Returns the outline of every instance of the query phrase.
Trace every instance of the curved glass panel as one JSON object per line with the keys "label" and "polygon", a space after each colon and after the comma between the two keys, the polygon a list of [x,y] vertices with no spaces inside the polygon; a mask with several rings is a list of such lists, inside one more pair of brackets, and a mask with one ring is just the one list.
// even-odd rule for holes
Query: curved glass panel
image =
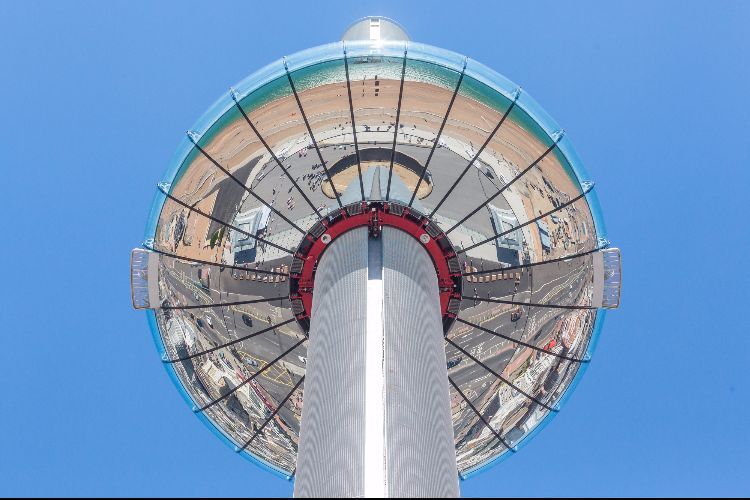
{"label": "curved glass panel", "polygon": [[[180,142],[153,202],[146,229],[148,244],[162,254],[159,263],[159,291],[162,309],[148,315],[158,352],[169,362],[165,367],[187,402],[222,440],[268,470],[289,478],[294,472],[305,386],[292,390],[306,372],[305,332],[291,282],[297,249],[318,238],[321,218],[339,214],[338,206],[365,200],[397,201],[430,218],[457,249],[463,295],[446,349],[449,375],[461,390],[450,390],[459,471],[465,478],[509,455],[546,425],[576,385],[595,346],[605,314],[592,308],[594,266],[592,255],[606,235],[600,207],[578,156],[556,122],[527,94],[503,76],[456,53],[415,42],[336,42],[293,54],[254,73],[216,101]],[[472,406],[489,422],[488,429]]]}

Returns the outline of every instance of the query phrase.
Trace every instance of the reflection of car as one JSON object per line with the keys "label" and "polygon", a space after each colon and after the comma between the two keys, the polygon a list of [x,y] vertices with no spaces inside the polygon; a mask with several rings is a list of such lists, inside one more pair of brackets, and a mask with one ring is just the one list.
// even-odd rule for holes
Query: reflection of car
{"label": "reflection of car", "polygon": [[447,369],[450,369],[456,366],[461,363],[463,357],[459,356],[453,359],[452,359],[447,362]]}
{"label": "reflection of car", "polygon": [[196,324],[200,330],[201,329],[204,327],[204,323],[201,318],[199,318],[196,320]]}
{"label": "reflection of car", "polygon": [[514,322],[518,321],[522,316],[522,307],[518,306],[512,310],[511,313],[511,321]]}
{"label": "reflection of car", "polygon": [[209,327],[213,328],[212,320],[211,319],[209,315],[206,315],[205,318],[205,320]]}
{"label": "reflection of car", "polygon": [[552,339],[545,347],[544,349],[548,351],[555,347],[557,343],[555,339]]}
{"label": "reflection of car", "polygon": [[298,356],[299,360],[304,364],[306,365],[306,357],[300,356]]}
{"label": "reflection of car", "polygon": [[249,327],[252,327],[253,325],[252,320],[250,316],[246,314],[242,314],[242,319],[243,323]]}
{"label": "reflection of car", "polygon": [[252,358],[248,357],[250,356],[245,356],[243,359],[245,363],[246,363],[249,365],[257,368],[259,365],[257,361]]}

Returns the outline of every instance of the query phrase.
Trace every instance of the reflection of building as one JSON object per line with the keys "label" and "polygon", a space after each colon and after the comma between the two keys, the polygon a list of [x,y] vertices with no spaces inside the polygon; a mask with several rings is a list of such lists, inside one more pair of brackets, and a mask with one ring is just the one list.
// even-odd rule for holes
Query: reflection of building
{"label": "reflection of building", "polygon": [[168,320],[166,326],[168,335],[174,346],[182,346],[193,347],[195,340],[195,333],[192,326],[188,323],[177,317],[173,317]]}
{"label": "reflection of building", "polygon": [[543,249],[546,253],[550,251],[552,247],[549,230],[548,226],[546,222],[542,220],[537,220],[536,224],[540,237]]}
{"label": "reflection of building", "polygon": [[[520,379],[516,381],[516,385],[526,390],[530,390],[541,380],[543,380],[543,376],[550,368],[557,359],[551,356],[538,355],[530,364],[528,368]],[[561,347],[558,344],[549,351],[559,354],[561,351]]]}
{"label": "reflection of building", "polygon": [[201,286],[206,289],[210,288],[210,267],[198,268],[198,279]]}
{"label": "reflection of building", "polygon": [[[271,211],[268,207],[262,206],[238,214],[234,220],[234,225],[240,229],[253,236],[257,236],[266,228]],[[240,264],[254,261],[256,253],[257,240],[238,231],[231,231],[231,237],[232,251],[234,255],[235,264]]]}
{"label": "reflection of building", "polygon": [[522,430],[522,435],[526,434],[535,428],[537,424],[541,422],[548,413],[546,409],[540,405],[534,405],[534,411],[530,412],[528,416],[524,422],[520,426],[520,430]]}
{"label": "reflection of building", "polygon": [[518,222],[512,210],[499,208],[491,204],[487,204],[492,216],[492,222],[496,233],[500,234],[508,232],[495,240],[497,248],[498,261],[512,266],[519,265],[519,257],[522,247],[522,232],[518,229],[512,230],[518,226]]}
{"label": "reflection of building", "polygon": [[563,319],[563,323],[561,329],[561,339],[564,346],[570,351],[575,350],[580,340],[581,333],[584,329],[584,323],[588,314],[587,311],[577,311],[568,315]]}
{"label": "reflection of building", "polygon": [[211,360],[208,360],[200,366],[200,370],[208,377],[213,384],[212,385],[220,388],[225,386],[226,384],[224,376],[224,372],[214,364]]}

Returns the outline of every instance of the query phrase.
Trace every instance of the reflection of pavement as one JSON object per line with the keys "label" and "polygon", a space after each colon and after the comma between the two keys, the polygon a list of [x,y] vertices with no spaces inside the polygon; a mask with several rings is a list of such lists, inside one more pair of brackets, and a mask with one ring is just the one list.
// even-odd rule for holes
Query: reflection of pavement
{"label": "reflection of pavement", "polygon": [[[302,236],[300,232],[293,228],[272,232],[263,236],[265,240],[290,250],[295,251],[300,243]],[[289,254],[271,246],[260,243],[259,245],[263,250],[260,257],[266,260],[280,259],[289,256]],[[298,226],[304,229],[309,229],[319,219],[314,214],[295,221]]]}
{"label": "reflection of pavement", "polygon": [[[306,231],[318,218],[289,181],[275,161],[269,161],[258,170],[252,181],[251,187],[255,193]],[[500,179],[486,175],[486,167],[472,168],[458,185],[435,218],[437,223],[446,229],[462,218],[480,201],[495,193],[500,185]],[[320,182],[324,177],[322,168],[316,167],[317,157],[313,150],[301,149],[305,144],[296,140],[282,163],[316,208],[325,208],[324,212],[338,205],[321,191]],[[427,211],[431,211],[457,178],[456,165],[464,165],[469,160],[444,147],[438,147],[433,156],[429,168],[432,178],[433,192],[422,201]],[[489,210],[482,210],[450,235],[453,245],[468,246],[492,235],[494,231]],[[296,249],[302,235],[277,215],[272,213],[264,238],[289,249]],[[345,138],[341,134],[327,138],[317,138],[321,146],[321,151],[329,166],[352,153],[353,149],[350,145],[345,149],[338,147]],[[412,157],[424,160],[431,146],[426,140],[423,145],[398,144],[398,150]],[[472,250],[469,256],[497,261],[496,247],[491,243]],[[276,259],[284,253],[269,246],[264,249],[260,250],[257,258]],[[240,210],[244,212],[260,205],[255,199],[245,194]],[[494,202],[499,208],[510,209],[510,205],[501,195]],[[368,134],[363,133],[362,144],[365,148]],[[217,207],[216,211],[224,212],[226,207]],[[216,200],[223,204],[225,200]]]}
{"label": "reflection of pavement", "polygon": [[[274,199],[280,200],[275,207],[292,220],[297,221],[312,213],[310,207],[304,202],[275,162],[269,162],[262,168],[260,181],[256,178],[252,188],[257,194],[268,201]],[[455,167],[457,163],[461,164],[464,160],[448,149],[440,147],[435,150],[430,166],[434,188],[433,193],[425,199],[425,204],[430,210],[445,193],[455,179]],[[316,163],[317,156],[311,152],[304,156],[292,155],[282,162],[293,177],[313,171],[323,173],[321,168],[310,170],[310,166]],[[311,184],[300,178],[297,182],[317,208],[323,205],[330,207],[337,205],[335,201],[328,198],[323,194],[316,183]],[[330,165],[345,156],[351,154],[353,148],[342,149],[321,145],[321,152]],[[441,215],[450,219],[458,220],[464,216],[468,210],[464,203],[459,204],[447,203],[441,210]],[[477,193],[473,192],[473,186],[465,178],[450,197],[465,200],[477,200]],[[424,157],[429,148],[421,146],[399,144],[398,150],[415,158]],[[482,221],[479,226],[471,229],[485,236],[492,235],[492,227],[488,213],[487,221]],[[290,195],[295,199],[295,207],[289,210],[285,203]],[[244,211],[258,204],[251,198],[246,198],[246,203],[252,203],[241,208]],[[510,208],[505,201],[499,200],[498,206],[502,208]],[[484,183],[496,183],[481,173]]]}
{"label": "reflection of pavement", "polygon": [[[474,244],[485,239],[492,233],[487,234],[472,230],[463,225],[455,229],[449,236],[450,242],[457,248],[464,248]],[[465,253],[468,257],[487,260],[488,262],[497,261],[497,252],[494,244],[490,245],[486,244],[473,249]],[[439,214],[435,214],[432,219],[441,227],[446,229],[454,226],[458,220],[445,217]]]}

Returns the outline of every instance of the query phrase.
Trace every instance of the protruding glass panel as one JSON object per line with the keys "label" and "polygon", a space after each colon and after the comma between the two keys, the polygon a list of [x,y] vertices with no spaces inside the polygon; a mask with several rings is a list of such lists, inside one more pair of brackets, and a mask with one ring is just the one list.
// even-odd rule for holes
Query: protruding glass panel
{"label": "protruding glass panel", "polygon": [[601,252],[603,259],[604,280],[602,306],[610,309],[619,307],[621,288],[621,254],[619,248],[610,248]]}
{"label": "protruding glass panel", "polygon": [[131,253],[131,296],[134,309],[146,309],[158,307],[158,262],[157,255],[150,251],[136,247]]}

